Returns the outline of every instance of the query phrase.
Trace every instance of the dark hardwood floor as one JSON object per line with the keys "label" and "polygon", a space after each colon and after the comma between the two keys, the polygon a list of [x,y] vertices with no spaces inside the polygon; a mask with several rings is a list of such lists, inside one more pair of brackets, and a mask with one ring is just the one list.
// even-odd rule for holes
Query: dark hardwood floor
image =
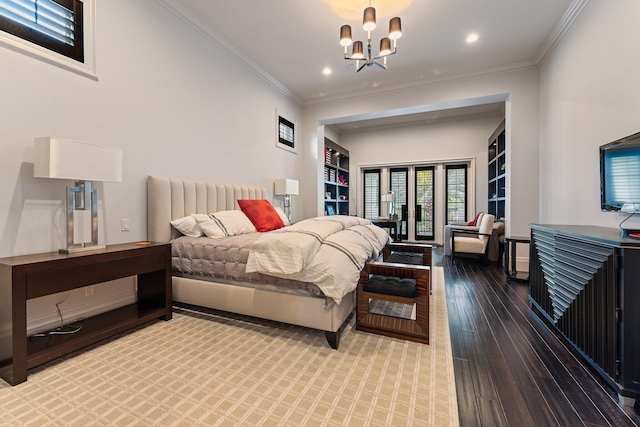
{"label": "dark hardwood floor", "polygon": [[526,283],[507,281],[499,263],[484,264],[470,259],[452,260],[444,255],[440,246],[434,252],[434,265],[444,266],[448,310],[460,420],[460,426],[640,426],[640,410],[618,405],[617,395],[591,368],[586,366],[530,309],[528,300],[529,288]]}

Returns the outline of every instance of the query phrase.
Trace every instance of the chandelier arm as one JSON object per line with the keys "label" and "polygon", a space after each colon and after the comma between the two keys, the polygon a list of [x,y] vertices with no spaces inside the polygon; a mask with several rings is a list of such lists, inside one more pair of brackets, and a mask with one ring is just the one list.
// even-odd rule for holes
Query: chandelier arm
{"label": "chandelier arm", "polygon": [[374,60],[373,63],[375,65],[376,65],[384,70],[387,70],[387,66],[384,65],[380,63],[379,62]]}
{"label": "chandelier arm", "polygon": [[368,65],[366,61],[365,63],[363,63],[360,67],[356,69],[356,73],[362,70],[365,66],[369,65],[369,63]]}

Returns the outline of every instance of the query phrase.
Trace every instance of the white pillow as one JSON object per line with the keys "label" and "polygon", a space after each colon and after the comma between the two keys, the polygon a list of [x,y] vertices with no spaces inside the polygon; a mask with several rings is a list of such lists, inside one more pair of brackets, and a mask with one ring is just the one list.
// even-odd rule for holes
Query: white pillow
{"label": "white pillow", "polygon": [[282,208],[278,207],[274,207],[274,208],[278,214],[285,226],[291,225],[290,224],[289,220]]}
{"label": "white pillow", "polygon": [[206,236],[211,238],[215,238],[238,235],[247,233],[256,232],[256,228],[241,210],[231,210],[207,214],[192,214],[192,216]]}
{"label": "white pillow", "polygon": [[191,216],[188,216],[171,221],[171,225],[184,235],[190,237],[199,237],[203,234],[195,219]]}

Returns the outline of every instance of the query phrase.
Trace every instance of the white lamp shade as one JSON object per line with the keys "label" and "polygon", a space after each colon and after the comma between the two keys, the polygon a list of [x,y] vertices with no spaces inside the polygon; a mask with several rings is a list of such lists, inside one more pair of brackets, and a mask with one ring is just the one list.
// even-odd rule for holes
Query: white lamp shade
{"label": "white lamp shade", "polygon": [[54,178],[87,181],[122,182],[122,149],[118,148],[85,143],[52,137],[40,137],[35,139],[34,148],[34,177]]}
{"label": "white lamp shade", "polygon": [[279,179],[275,181],[275,195],[299,195],[299,184],[297,180],[289,179]]}

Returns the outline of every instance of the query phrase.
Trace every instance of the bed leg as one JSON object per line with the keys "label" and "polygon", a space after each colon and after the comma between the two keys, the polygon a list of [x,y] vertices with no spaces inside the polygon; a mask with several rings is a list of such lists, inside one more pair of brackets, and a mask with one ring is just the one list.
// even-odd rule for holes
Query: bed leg
{"label": "bed leg", "polygon": [[337,350],[339,346],[340,334],[341,330],[337,330],[339,331],[333,332],[325,331],[326,338],[328,342],[332,349]]}

